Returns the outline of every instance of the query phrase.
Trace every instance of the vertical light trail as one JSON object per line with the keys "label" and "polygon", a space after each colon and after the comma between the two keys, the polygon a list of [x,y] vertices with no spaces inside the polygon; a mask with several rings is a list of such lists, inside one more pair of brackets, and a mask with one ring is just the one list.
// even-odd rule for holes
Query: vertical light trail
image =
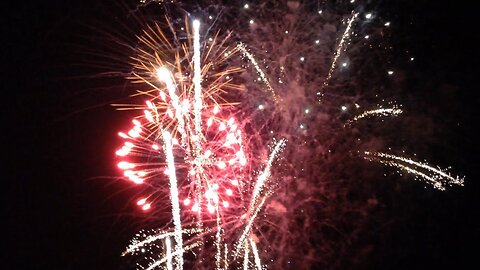
{"label": "vertical light trail", "polygon": [[323,84],[323,88],[324,87],[328,85],[333,73],[334,68],[335,69],[337,61],[341,54],[345,41],[350,34],[350,30],[353,23],[358,14],[358,13],[351,12],[353,13],[348,21],[347,26],[341,38],[336,51],[330,68],[326,78]]}
{"label": "vertical light trail", "polygon": [[197,136],[197,140],[200,140],[201,128],[201,112],[203,104],[202,103],[202,99],[201,76],[201,65],[200,60],[201,62],[200,51],[200,39],[199,35],[200,21],[198,20],[193,20],[194,50],[193,60],[194,68],[194,75],[193,79],[194,85],[194,110],[195,132]]}
{"label": "vertical light trail", "polygon": [[176,93],[176,88],[173,80],[172,79],[172,75],[170,71],[164,67],[156,69],[158,78],[165,83],[175,111],[175,116],[178,122],[178,130],[182,136],[182,144],[185,145],[186,135],[185,128],[185,124],[183,116],[183,110],[178,97]]}
{"label": "vertical light trail", "polygon": [[165,239],[166,251],[166,256],[167,262],[166,260],[167,270],[171,270],[173,269],[172,264],[171,244],[170,236]]}
{"label": "vertical light trail", "polygon": [[249,245],[247,244],[243,244],[244,246],[244,253],[243,268],[244,270],[248,270],[249,258]]}
{"label": "vertical light trail", "polygon": [[227,270],[229,265],[228,258],[228,245],[226,242],[224,245],[224,269]]}
{"label": "vertical light trail", "polygon": [[[203,104],[202,104],[201,71],[200,41],[199,29],[200,29],[200,20],[193,20],[194,50],[193,60],[194,70],[194,75],[193,79],[194,87],[194,124],[195,136],[193,140],[194,154],[194,161],[195,167],[193,168],[195,172],[195,180],[197,186],[201,186],[202,170],[203,172],[202,163],[200,157],[202,149],[201,143],[202,137],[201,123],[202,125],[202,110]],[[201,193],[198,193],[196,197],[196,203],[201,206],[202,195]],[[198,212],[198,225],[201,226],[201,207],[199,207]]]}
{"label": "vertical light trail", "polygon": [[256,244],[253,238],[251,237],[249,237],[251,248],[252,246],[252,252],[254,256],[255,266],[256,266],[256,270],[262,270],[262,267]]}
{"label": "vertical light trail", "polygon": [[271,85],[262,69],[260,67],[256,60],[252,54],[248,52],[244,44],[240,42],[237,46],[237,47],[249,60],[252,63],[260,77],[267,87],[271,93],[274,101],[276,102],[277,101],[275,92]]}
{"label": "vertical light trail", "polygon": [[219,270],[221,269],[220,264],[221,266],[221,234],[222,230],[220,217],[218,204],[217,206],[216,204],[216,216],[217,230],[215,240],[216,249],[217,249],[215,257],[216,261],[216,269]]}
{"label": "vertical light trail", "polygon": [[166,156],[167,162],[168,173],[170,185],[170,192],[172,208],[173,219],[174,227],[174,238],[176,243],[175,247],[176,257],[176,263],[177,269],[183,269],[183,251],[182,228],[180,214],[179,197],[177,185],[176,173],[174,161],[173,151],[172,138],[170,133],[166,131],[163,132],[164,148],[164,152]]}

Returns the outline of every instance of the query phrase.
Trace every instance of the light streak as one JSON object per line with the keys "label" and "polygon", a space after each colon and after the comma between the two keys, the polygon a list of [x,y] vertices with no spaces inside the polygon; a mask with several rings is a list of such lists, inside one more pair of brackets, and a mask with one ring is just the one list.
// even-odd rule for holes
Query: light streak
{"label": "light streak", "polygon": [[323,88],[324,87],[328,86],[330,80],[333,74],[333,72],[336,66],[337,61],[341,54],[344,49],[344,44],[346,40],[350,35],[350,29],[358,14],[359,13],[352,12],[352,14],[347,23],[347,26],[341,38],[336,51],[331,65],[326,78],[323,84]]}
{"label": "light streak", "polygon": [[360,119],[372,116],[397,116],[404,112],[399,107],[395,105],[393,107],[389,108],[382,108],[371,110],[365,111],[360,114],[355,116],[350,120],[346,122],[346,125],[350,124]]}
{"label": "light streak", "polygon": [[243,270],[248,270],[249,260],[249,246],[247,244],[243,243],[242,245],[244,245],[244,255],[243,259],[244,257],[243,264]]}
{"label": "light streak", "polygon": [[228,245],[226,242],[224,245],[224,260],[223,258],[224,265],[224,269],[228,269],[229,264],[228,255]]}
{"label": "light streak", "polygon": [[253,238],[251,237],[249,237],[249,241],[252,248],[252,252],[254,256],[254,260],[256,268],[256,270],[262,270],[262,267],[256,244]]}
{"label": "light streak", "polygon": [[248,246],[245,241],[248,234],[249,234],[253,224],[254,224],[255,219],[262,208],[267,198],[269,197],[270,193],[267,193],[262,199],[251,215],[241,235],[238,240],[236,245],[234,254],[237,256],[239,251],[242,246]]}
{"label": "light streak", "polygon": [[215,211],[216,209],[216,213],[217,217],[216,216],[217,230],[215,240],[216,249],[217,251],[215,257],[216,262],[216,266],[217,270],[221,269],[220,265],[221,263],[221,252],[222,232],[221,221],[220,219],[218,205],[217,205]]}
{"label": "light streak", "polygon": [[172,140],[170,133],[165,131],[163,132],[164,146],[164,150],[167,160],[167,167],[169,172],[170,194],[171,198],[172,212],[175,231],[174,237],[175,241],[175,252],[177,255],[176,260],[176,264],[178,269],[183,269],[183,250],[182,229],[182,225],[180,217],[180,211],[176,173],[173,153]]}
{"label": "light streak", "polygon": [[415,175],[426,180],[436,188],[440,190],[445,190],[445,186],[453,184],[463,186],[464,182],[464,178],[457,176],[453,176],[449,173],[442,169],[433,167],[426,163],[422,162],[415,161],[411,159],[390,154],[379,152],[373,152],[365,151],[365,159],[373,161],[377,161],[386,165],[399,168],[407,172]]}
{"label": "light streak", "polygon": [[171,242],[169,237],[168,236],[165,240],[166,251],[166,255],[167,261],[166,260],[167,270],[173,270],[172,259]]}
{"label": "light streak", "polygon": [[257,180],[252,194],[250,206],[249,211],[253,211],[254,208],[259,195],[262,190],[266,180],[267,180],[270,175],[270,172],[272,164],[274,160],[277,155],[285,145],[286,144],[286,140],[285,139],[281,139],[281,140],[277,142],[273,149],[273,150],[270,155],[268,161],[264,170],[260,175]]}
{"label": "light streak", "polygon": [[252,63],[260,77],[271,93],[272,97],[276,103],[277,99],[275,91],[272,87],[265,74],[257,62],[254,57],[246,48],[245,44],[241,43],[240,42],[237,46],[237,47],[249,60]]}
{"label": "light streak", "polygon": [[[193,58],[194,68],[194,76],[193,80],[194,84],[194,100],[195,100],[194,104],[195,126],[195,133],[198,137],[202,133],[201,126],[201,120],[202,100],[201,74],[200,51],[200,39],[199,35],[200,21],[194,19],[193,23],[194,45],[194,54]],[[196,148],[201,148],[198,144]]]}

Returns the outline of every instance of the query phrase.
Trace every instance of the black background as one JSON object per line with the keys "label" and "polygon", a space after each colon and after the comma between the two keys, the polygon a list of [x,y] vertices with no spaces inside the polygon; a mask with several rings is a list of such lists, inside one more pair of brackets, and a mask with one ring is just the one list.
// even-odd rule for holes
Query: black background
{"label": "black background", "polygon": [[[0,175],[2,194],[1,269],[119,269],[121,260],[119,255],[137,228],[128,201],[128,185],[120,181],[110,181],[116,174],[113,151],[119,143],[114,134],[121,128],[125,118],[120,117],[109,104],[127,95],[120,82],[109,86],[113,79],[87,78],[89,66],[83,66],[82,48],[92,36],[91,26],[97,21],[115,22],[115,18],[104,18],[100,16],[109,4],[92,1],[10,1],[2,3],[1,44],[1,97],[0,111],[2,167]],[[423,96],[432,95],[431,106],[450,107],[453,115],[444,116],[451,122],[454,116],[456,123],[444,140],[455,147],[445,146],[454,171],[467,176],[466,187],[445,193],[428,192],[429,196],[420,198],[398,213],[404,220],[399,227],[391,228],[368,261],[369,268],[388,269],[444,269],[448,268],[465,269],[469,264],[476,265],[480,230],[478,203],[479,188],[477,167],[478,135],[476,131],[479,102],[477,95],[478,70],[476,18],[472,6],[454,1],[394,1],[382,4],[384,12],[392,14],[395,34],[401,36],[403,43],[397,46],[407,48],[416,56],[415,64],[409,67],[408,74],[432,87]],[[441,99],[436,91],[446,88],[454,92],[453,98]]]}

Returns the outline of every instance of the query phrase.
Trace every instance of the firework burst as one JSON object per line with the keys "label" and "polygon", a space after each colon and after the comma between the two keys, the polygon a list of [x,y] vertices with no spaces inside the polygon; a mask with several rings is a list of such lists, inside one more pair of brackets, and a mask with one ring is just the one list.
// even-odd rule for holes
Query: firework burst
{"label": "firework burst", "polygon": [[[136,56],[132,58],[136,70],[131,78],[132,82],[148,87],[138,93],[146,98],[144,105],[126,108],[143,110],[143,114],[132,121],[132,127],[127,131],[118,133],[126,142],[116,153],[122,160],[117,163],[125,177],[137,185],[147,184],[152,187],[150,193],[138,199],[137,203],[145,212],[164,202],[158,199],[167,185],[170,200],[173,226],[171,233],[164,233],[136,241],[124,254],[135,252],[157,241],[164,241],[165,250],[160,257],[148,265],[148,270],[164,264],[169,268],[183,269],[185,252],[197,248],[203,251],[209,249],[206,243],[211,240],[215,249],[215,261],[218,269],[236,258],[241,250],[252,250],[256,267],[260,267],[258,252],[251,239],[251,230],[255,219],[271,192],[268,188],[271,167],[286,141],[282,139],[274,143],[271,153],[262,168],[261,161],[251,154],[245,141],[242,125],[236,118],[235,104],[222,97],[222,93],[241,90],[241,86],[233,83],[231,77],[242,70],[226,64],[229,58],[236,56],[238,49],[225,46],[226,37],[217,36],[200,46],[200,21],[194,19],[191,23],[187,20],[185,26],[187,30],[186,40],[177,48],[172,45],[158,24],[148,29],[138,38],[141,45]],[[237,240],[231,240],[234,228],[242,231]],[[228,254],[228,243],[235,243],[234,254]],[[183,240],[185,232],[198,233],[187,240]],[[176,56],[170,61],[164,60],[171,55]],[[194,33],[188,32],[191,25]],[[244,221],[237,221],[240,215]],[[248,255],[244,260],[251,261]],[[174,243],[169,240],[173,235]],[[200,263],[194,263],[199,268]]]}
{"label": "firework burst", "polygon": [[[126,179],[143,187],[144,192],[135,202],[143,211],[172,216],[162,230],[144,231],[138,234],[124,253],[142,256],[144,262],[138,267],[147,269],[164,268],[227,269],[241,267],[245,269],[262,269],[268,265],[276,269],[284,268],[294,257],[306,268],[312,265],[327,265],[336,254],[334,248],[315,250],[309,240],[316,226],[333,228],[335,223],[330,216],[321,222],[315,218],[325,213],[315,207],[322,203],[325,211],[346,193],[344,186],[329,179],[338,157],[379,162],[412,174],[441,190],[450,185],[463,185],[463,178],[453,176],[443,170],[409,158],[372,150],[360,152],[364,145],[351,146],[341,142],[358,122],[373,118],[398,116],[404,111],[393,102],[361,112],[366,101],[357,94],[366,85],[353,86],[337,72],[352,65],[355,53],[373,34],[365,35],[355,26],[372,21],[373,15],[350,3],[337,6],[327,4],[267,1],[257,4],[230,5],[210,4],[191,6],[183,3],[151,1],[166,7],[200,13],[196,17],[187,12],[184,20],[167,16],[160,22],[153,22],[139,35],[131,61],[133,72],[128,78],[138,89],[134,96],[142,102],[138,104],[116,104],[121,109],[130,109],[140,112],[128,129],[118,134],[125,141],[115,154],[120,158],[118,165]],[[340,219],[346,214],[339,210],[332,210]],[[340,87],[354,94],[338,94]],[[232,22],[227,29],[222,28],[224,22]],[[346,113],[353,106],[355,113]],[[321,34],[311,34],[314,28]]]}

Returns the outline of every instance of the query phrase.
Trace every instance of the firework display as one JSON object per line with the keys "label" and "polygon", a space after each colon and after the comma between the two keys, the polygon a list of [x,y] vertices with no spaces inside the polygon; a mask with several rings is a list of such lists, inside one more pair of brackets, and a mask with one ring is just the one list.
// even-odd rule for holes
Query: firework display
{"label": "firework display", "polygon": [[[332,157],[336,155],[348,156],[356,162],[373,161],[407,172],[441,190],[450,185],[463,185],[464,179],[433,166],[378,149],[366,149],[363,144],[356,149],[341,146],[337,137],[360,127],[361,121],[398,116],[405,112],[394,102],[381,102],[388,105],[373,106],[357,94],[371,82],[353,88],[341,73],[355,64],[354,51],[365,45],[365,40],[372,40],[380,28],[389,26],[391,22],[383,21],[370,28],[367,36],[358,26],[374,22],[375,16],[364,10],[361,4],[351,0],[341,4],[302,3],[298,1],[264,1],[238,4],[204,3],[193,5],[175,1],[142,1],[139,8],[155,5],[165,12],[138,34],[135,43],[135,55],[130,56],[132,71],[128,79],[138,90],[132,97],[140,103],[115,106],[137,112],[129,127],[118,133],[123,142],[116,152],[117,164],[124,178],[139,186],[143,193],[133,201],[147,215],[161,215],[170,221],[159,225],[160,229],[141,231],[122,255],[138,256],[138,269],[282,269],[290,264],[290,257],[300,258],[304,267],[316,264],[320,256],[329,257],[333,251],[323,251],[322,255],[311,254],[309,233],[316,222],[309,211],[328,197],[316,191],[331,186],[328,172],[332,167]],[[352,89],[353,94],[339,97],[339,88]],[[300,236],[289,230],[294,226],[305,234]],[[393,76],[394,72],[386,68],[385,77]],[[282,246],[283,255],[275,251],[276,245]]]}

